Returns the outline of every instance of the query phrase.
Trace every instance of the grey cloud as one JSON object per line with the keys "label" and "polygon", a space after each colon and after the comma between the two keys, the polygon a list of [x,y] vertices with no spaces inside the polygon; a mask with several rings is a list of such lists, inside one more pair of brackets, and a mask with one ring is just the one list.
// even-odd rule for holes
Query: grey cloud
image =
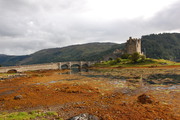
{"label": "grey cloud", "polygon": [[26,1],[26,2],[23,0],[0,0],[0,35],[3,36],[13,36],[24,35],[27,30],[27,20],[28,22],[30,18],[32,18],[34,12],[35,14],[36,10],[36,6],[34,6]]}
{"label": "grey cloud", "polygon": [[7,12],[5,13],[12,12],[18,12],[22,13],[26,10],[27,11],[30,7],[30,3],[29,5],[28,1],[20,0],[0,0],[0,4],[1,12]]}
{"label": "grey cloud", "polygon": [[179,1],[174,4],[170,6],[164,11],[162,11],[158,13],[150,20],[149,21],[147,24],[148,24],[148,27],[153,28],[156,30],[165,31],[169,31],[173,30],[180,29],[180,13],[179,15],[180,9],[180,1]]}
{"label": "grey cloud", "polygon": [[81,11],[85,9],[86,2],[83,2],[86,0],[55,0],[51,1],[47,0],[0,0],[0,54],[4,53],[7,54],[27,54],[32,53],[38,50],[46,48],[59,47],[80,43],[97,42],[114,42],[121,43],[126,41],[129,36],[136,37],[141,37],[142,35],[160,32],[170,30],[176,29],[180,29],[179,13],[180,9],[180,1],[161,12],[156,15],[150,19],[145,20],[142,18],[138,18],[130,20],[116,20],[107,22],[99,20],[100,21],[95,21],[84,19],[81,15]]}

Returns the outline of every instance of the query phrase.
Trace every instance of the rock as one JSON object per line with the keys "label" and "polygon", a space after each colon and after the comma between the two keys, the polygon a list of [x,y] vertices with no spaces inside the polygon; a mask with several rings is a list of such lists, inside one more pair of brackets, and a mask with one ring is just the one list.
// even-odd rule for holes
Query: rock
{"label": "rock", "polygon": [[159,63],[162,65],[167,65],[167,63]]}
{"label": "rock", "polygon": [[0,98],[0,101],[5,101],[5,99],[4,98]]}
{"label": "rock", "polygon": [[22,95],[16,95],[18,96],[14,96],[14,100],[19,100],[23,98]]}
{"label": "rock", "polygon": [[7,73],[17,73],[17,70],[13,69],[9,70],[8,69]]}
{"label": "rock", "polygon": [[153,103],[153,100],[151,96],[145,94],[141,94],[143,95],[138,96],[138,102],[139,102],[143,104],[148,104],[146,103],[151,104]]}
{"label": "rock", "polygon": [[96,116],[92,115],[88,113],[85,113],[81,114],[77,116],[73,117],[67,120],[101,120]]}

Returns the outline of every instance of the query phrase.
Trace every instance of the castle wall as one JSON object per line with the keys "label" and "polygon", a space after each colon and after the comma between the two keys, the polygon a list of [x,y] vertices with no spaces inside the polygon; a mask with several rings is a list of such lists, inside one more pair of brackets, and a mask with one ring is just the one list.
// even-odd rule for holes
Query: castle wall
{"label": "castle wall", "polygon": [[128,41],[127,39],[126,48],[126,53],[128,54],[132,54],[136,52],[140,53],[141,55],[141,40],[139,39],[133,39],[130,37]]}

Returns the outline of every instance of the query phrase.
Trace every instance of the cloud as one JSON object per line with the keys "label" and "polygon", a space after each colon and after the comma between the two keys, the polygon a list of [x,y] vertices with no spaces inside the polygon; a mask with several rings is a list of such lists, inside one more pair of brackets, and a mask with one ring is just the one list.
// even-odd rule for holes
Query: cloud
{"label": "cloud", "polygon": [[155,28],[153,29],[158,29],[162,31],[171,31],[179,29],[180,31],[180,20],[179,22],[180,16],[179,12],[180,10],[180,2],[177,2],[171,6],[164,11],[162,11],[156,14],[156,16],[155,16],[151,19],[149,23],[149,27],[152,26]]}
{"label": "cloud", "polygon": [[[166,31],[171,31],[180,29],[180,22],[179,20],[180,16],[178,12],[180,11],[180,2],[177,2],[167,8],[162,10],[153,16],[147,19],[143,16],[139,16],[131,18],[126,18],[122,19],[121,17],[106,16],[94,18],[93,14],[88,14],[90,9],[88,6],[88,0],[55,0],[51,1],[47,0],[0,0],[0,48],[1,54],[14,54],[18,55],[23,54],[29,54],[42,49],[47,48],[60,47],[75,44],[85,43],[92,42],[114,42],[121,43],[126,41],[129,36],[136,37],[140,37],[145,34],[156,33]],[[99,4],[96,8],[96,10],[101,9],[101,5],[99,1]],[[114,16],[119,15],[115,12]],[[130,15],[128,11],[126,16]],[[108,19],[108,17],[112,17],[112,18]],[[124,15],[126,12],[124,10]],[[122,11],[119,13],[123,13]],[[98,14],[100,15],[100,11]],[[111,15],[109,13],[107,15]],[[107,17],[107,19],[103,18]],[[105,13],[102,14],[106,15]]]}

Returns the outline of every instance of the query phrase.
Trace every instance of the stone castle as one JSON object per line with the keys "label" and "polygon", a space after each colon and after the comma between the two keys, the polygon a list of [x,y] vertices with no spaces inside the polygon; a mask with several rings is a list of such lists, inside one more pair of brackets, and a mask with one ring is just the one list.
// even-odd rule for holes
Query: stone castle
{"label": "stone castle", "polygon": [[116,50],[111,54],[104,56],[104,60],[106,61],[110,59],[111,57],[111,59],[115,59],[122,56],[124,54],[132,54],[136,52],[142,55],[144,54],[141,52],[141,39],[140,39],[129,37],[129,41],[128,39],[125,45],[125,48],[121,50],[119,49]]}
{"label": "stone castle", "polygon": [[141,49],[141,39],[140,39],[129,37],[129,40],[127,40],[125,48],[125,53],[130,54],[132,54],[136,52],[140,54],[142,54]]}

